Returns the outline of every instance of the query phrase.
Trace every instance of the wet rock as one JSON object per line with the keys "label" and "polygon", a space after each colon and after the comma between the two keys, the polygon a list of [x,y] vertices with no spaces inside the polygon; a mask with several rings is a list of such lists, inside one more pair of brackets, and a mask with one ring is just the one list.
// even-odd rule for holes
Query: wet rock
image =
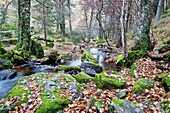
{"label": "wet rock", "polygon": [[123,100],[112,100],[109,104],[109,111],[113,113],[113,112],[116,113],[144,113],[144,111],[139,108],[135,105],[127,101]]}
{"label": "wet rock", "polygon": [[128,90],[126,89],[122,89],[124,90],[120,90],[120,92],[115,95],[120,99],[122,99],[126,97],[128,93]]}
{"label": "wet rock", "polygon": [[74,94],[75,94],[72,99],[73,100],[74,100],[78,98],[83,98],[84,96],[82,90],[79,90],[78,86],[74,83],[71,85],[71,93]]}
{"label": "wet rock", "polygon": [[102,65],[101,67],[99,64],[90,62],[83,62],[80,67],[84,69],[90,68],[91,69],[95,70],[96,73],[99,73],[103,71]]}
{"label": "wet rock", "polygon": [[96,73],[96,71],[92,69],[87,68],[86,70],[85,68],[85,73],[93,77],[95,77]]}
{"label": "wet rock", "polygon": [[16,77],[17,73],[16,70],[12,70],[8,69],[10,70],[4,70],[0,71],[0,80],[12,79],[12,78]]}

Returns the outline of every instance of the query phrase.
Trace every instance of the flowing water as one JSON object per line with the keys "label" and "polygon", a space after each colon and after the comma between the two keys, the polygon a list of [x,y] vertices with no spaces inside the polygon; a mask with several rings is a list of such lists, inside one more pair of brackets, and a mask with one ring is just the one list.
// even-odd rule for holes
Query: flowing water
{"label": "flowing water", "polygon": [[[15,78],[7,80],[4,80],[0,81],[0,99],[10,91],[13,87],[18,79],[24,76],[26,76],[37,73],[44,72],[56,72],[56,68],[55,66],[47,65],[40,65],[42,64],[38,62],[34,59],[35,60],[31,61],[28,62],[24,65],[20,67],[14,69],[17,71],[17,76]],[[96,48],[91,48],[93,49],[90,49],[91,54],[97,59],[99,64],[104,68],[102,69],[115,69],[113,70],[117,69],[115,67],[115,63],[105,63],[104,60],[106,53],[103,52]],[[79,58],[74,58],[74,59],[67,63],[65,64],[72,66],[77,66],[81,65],[82,61],[81,63],[81,57],[77,57]]]}

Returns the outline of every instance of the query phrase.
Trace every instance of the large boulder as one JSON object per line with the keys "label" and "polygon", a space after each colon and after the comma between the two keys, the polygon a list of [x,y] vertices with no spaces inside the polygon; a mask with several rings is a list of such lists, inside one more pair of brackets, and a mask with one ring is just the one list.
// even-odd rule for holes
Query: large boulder
{"label": "large boulder", "polygon": [[125,86],[126,82],[125,78],[121,75],[115,72],[113,73],[108,73],[104,71],[102,73],[98,74],[96,74],[95,81],[96,86],[99,88],[110,88],[108,89],[113,88],[123,88]]}
{"label": "large boulder", "polygon": [[[77,86],[76,81],[72,76],[63,74],[64,73],[47,73],[49,74],[44,73],[40,73],[34,75],[26,76],[17,81],[16,85],[13,88],[9,93],[0,100],[0,111],[3,112],[20,112],[18,111],[30,112],[30,109],[32,112],[39,113],[45,113],[50,112],[48,113],[60,112],[63,110],[64,106],[69,104],[73,98],[69,99],[65,98],[68,96],[64,94],[61,94],[64,92],[76,95],[75,99],[76,98],[80,95],[82,95],[79,90],[81,89]],[[11,100],[15,100],[16,101],[11,101]]]}
{"label": "large boulder", "polygon": [[16,70],[12,70],[8,69],[10,70],[4,70],[0,71],[0,80],[12,79],[12,78],[16,77],[17,73]]}
{"label": "large boulder", "polygon": [[154,87],[154,81],[147,79],[142,78],[138,79],[138,80],[133,87],[133,89],[132,89],[134,93],[138,94],[144,92],[145,89],[150,89]]}

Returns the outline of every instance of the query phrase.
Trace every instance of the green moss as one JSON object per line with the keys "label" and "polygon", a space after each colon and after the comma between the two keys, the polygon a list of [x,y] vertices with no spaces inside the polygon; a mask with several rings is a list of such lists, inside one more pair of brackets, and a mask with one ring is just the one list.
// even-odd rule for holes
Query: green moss
{"label": "green moss", "polygon": [[166,100],[168,101],[161,102],[161,107],[164,111],[164,113],[170,113],[170,109],[169,104],[170,106],[170,101]]}
{"label": "green moss", "polygon": [[10,39],[10,44],[17,44],[18,38],[10,38],[9,41]]}
{"label": "green moss", "polygon": [[46,45],[51,48],[54,46],[54,42],[50,42]]}
{"label": "green moss", "polygon": [[132,48],[128,53],[128,55],[126,59],[125,58],[125,63],[123,64],[127,67],[130,67],[136,60],[147,56],[149,54],[145,51],[141,50],[137,50],[134,48]]}
{"label": "green moss", "polygon": [[32,55],[28,58],[36,58],[36,56],[34,55]]}
{"label": "green moss", "polygon": [[5,59],[11,59],[12,57],[13,56],[9,53],[4,53],[6,54],[0,55],[0,58]]}
{"label": "green moss", "polygon": [[23,90],[23,86],[21,84],[17,84],[8,94],[8,97],[11,98],[16,97],[14,96],[19,96],[20,98],[21,94],[27,93],[25,94],[28,94],[30,93],[30,90]]}
{"label": "green moss", "polygon": [[121,63],[119,62],[123,62],[124,58],[123,59],[123,54],[120,54],[117,59],[116,64]]}
{"label": "green moss", "polygon": [[65,75],[65,77],[74,82],[76,82],[76,80],[73,76],[69,75]]}
{"label": "green moss", "polygon": [[46,97],[42,97],[42,105],[37,109],[35,113],[48,113],[46,112],[51,113],[56,113],[57,111],[61,111],[64,107],[64,106],[69,104],[70,102],[71,101],[65,98],[61,98],[58,94],[55,94],[55,98],[57,99],[51,100],[50,98]]}
{"label": "green moss", "polygon": [[4,47],[0,47],[0,54],[4,54],[8,52],[7,51]]}
{"label": "green moss", "polygon": [[163,60],[168,63],[170,60],[170,53],[169,51],[166,55],[165,53]]}
{"label": "green moss", "polygon": [[138,94],[139,93],[145,92],[143,91],[146,89],[150,89],[154,87],[154,82],[151,80],[149,80],[142,78],[138,80],[135,84],[132,90],[133,90],[133,92]]}
{"label": "green moss", "polygon": [[19,106],[24,103],[28,102],[28,96],[27,98],[28,94],[24,99],[19,100],[18,102],[13,105],[15,106]]}
{"label": "green moss", "polygon": [[131,76],[135,78],[134,69],[135,71],[135,65],[133,65],[135,64],[131,65],[131,69],[130,70]]}
{"label": "green moss", "polygon": [[118,88],[123,88],[126,82],[125,78],[123,76],[114,74],[111,76],[107,76],[107,72],[106,74],[103,70],[103,72],[99,74],[96,74],[95,81],[96,86],[99,88],[113,88],[111,87]]}
{"label": "green moss", "polygon": [[26,62],[24,60],[21,56],[15,55],[14,54],[13,61],[15,63],[20,64]]}
{"label": "green moss", "polygon": [[44,57],[44,51],[42,46],[38,41],[32,40],[32,45],[33,47],[31,49],[32,54],[36,56],[37,58],[41,58]]}
{"label": "green moss", "polygon": [[76,80],[80,83],[86,83],[94,80],[94,78],[83,72],[80,73],[74,76]]}
{"label": "green moss", "polygon": [[163,74],[162,77],[162,84],[164,85],[168,85],[166,86],[170,87],[170,71],[169,73]]}
{"label": "green moss", "polygon": [[58,67],[60,69],[58,70],[63,70],[67,72],[70,71],[75,70],[76,71],[80,71],[82,70],[78,67],[76,66],[72,66],[62,65]]}
{"label": "green moss", "polygon": [[0,58],[0,65],[3,65],[1,66],[5,68],[9,68],[13,67],[13,63],[9,60]]}
{"label": "green moss", "polygon": [[100,39],[96,41],[96,44],[101,44],[102,42],[102,44],[106,41],[102,39]]}
{"label": "green moss", "polygon": [[90,51],[84,50],[83,55],[82,53],[81,60],[82,62],[87,61],[94,63],[98,63],[99,62],[95,59],[97,58],[92,57],[94,56],[89,52]]}
{"label": "green moss", "polygon": [[114,99],[109,102],[111,103],[118,104],[119,106],[123,106],[123,101],[120,99]]}

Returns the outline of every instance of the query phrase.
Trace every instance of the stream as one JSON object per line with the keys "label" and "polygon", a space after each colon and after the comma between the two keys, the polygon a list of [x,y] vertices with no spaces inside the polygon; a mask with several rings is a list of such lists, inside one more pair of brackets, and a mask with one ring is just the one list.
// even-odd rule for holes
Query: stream
{"label": "stream", "polygon": [[[24,76],[29,76],[27,75],[36,74],[42,72],[48,73],[49,72],[55,72],[53,73],[57,72],[56,69],[57,67],[56,66],[48,65],[40,65],[42,64],[35,59],[33,59],[29,61],[25,64],[21,66],[20,66],[13,69],[17,71],[15,72],[17,72],[15,77],[11,79],[1,80],[0,81],[0,99],[5,95],[12,89],[15,84],[17,80]],[[90,53],[97,59],[99,64],[104,68],[102,69],[113,69],[115,70],[116,68],[115,63],[106,63],[104,62],[104,58],[106,54],[106,53],[99,51],[100,50],[96,48],[92,48],[91,50],[90,48]],[[72,66],[77,66],[81,65],[82,61],[81,63],[81,57],[77,57],[79,58],[74,58],[70,61],[64,64]]]}

